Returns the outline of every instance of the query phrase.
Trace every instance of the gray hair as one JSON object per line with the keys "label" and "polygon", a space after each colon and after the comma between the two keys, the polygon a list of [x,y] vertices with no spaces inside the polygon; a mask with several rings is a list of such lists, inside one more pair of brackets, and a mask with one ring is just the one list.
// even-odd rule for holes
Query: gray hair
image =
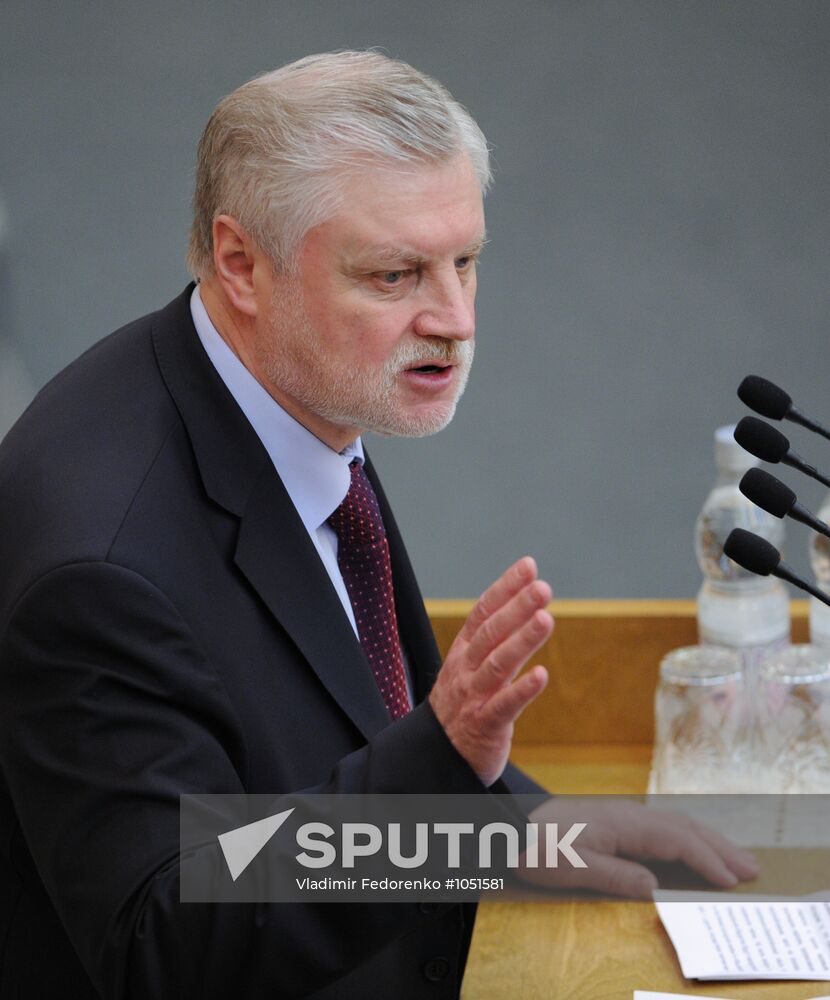
{"label": "gray hair", "polygon": [[340,180],[350,172],[365,169],[368,162],[404,163],[445,162],[462,152],[468,154],[484,194],[492,181],[485,136],[467,111],[435,80],[405,63],[372,51],[343,51],[309,56],[251,80],[223,99],[211,116],[199,143],[193,207],[194,213],[187,263],[197,280],[213,273],[212,221],[220,214],[232,215],[280,270],[294,270],[297,250],[308,231],[335,215],[341,200]]}

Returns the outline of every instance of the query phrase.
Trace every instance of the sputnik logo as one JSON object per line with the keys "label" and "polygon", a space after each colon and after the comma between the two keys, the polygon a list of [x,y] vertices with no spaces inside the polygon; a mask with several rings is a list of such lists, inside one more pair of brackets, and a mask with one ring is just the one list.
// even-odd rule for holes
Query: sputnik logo
{"label": "sputnik logo", "polygon": [[239,877],[274,835],[293,811],[293,807],[289,809],[219,835],[218,839],[233,881]]}

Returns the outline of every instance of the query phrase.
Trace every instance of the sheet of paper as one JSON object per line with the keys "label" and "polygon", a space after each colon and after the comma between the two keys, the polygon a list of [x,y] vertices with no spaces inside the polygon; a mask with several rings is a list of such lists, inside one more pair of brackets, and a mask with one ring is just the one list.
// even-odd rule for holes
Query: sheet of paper
{"label": "sheet of paper", "polygon": [[734,895],[725,898],[722,894],[667,892],[658,890],[654,894],[658,912],[676,950],[683,974],[690,979],[740,980],[757,979],[830,980],[830,902],[820,896],[771,900],[761,897]]}
{"label": "sheet of paper", "polygon": [[[633,1000],[700,1000],[699,996],[661,992],[644,991],[634,990]],[[707,1000],[727,1000],[724,998],[710,997],[707,993]],[[815,998],[815,1000],[821,1000],[821,998]]]}
{"label": "sheet of paper", "polygon": [[[644,991],[634,990],[633,1000],[700,1000],[699,996],[684,994],[679,994],[660,992]],[[709,997],[707,994],[707,1000],[726,1000],[726,998]],[[820,998],[815,999],[820,1000]]]}
{"label": "sheet of paper", "polygon": [[[635,990],[633,996],[633,1000],[700,1000],[700,995],[677,994],[673,993],[646,991]],[[830,1000],[830,996],[822,996],[810,998],[810,1000]],[[706,994],[707,1000],[726,1000],[726,998],[719,998]]]}

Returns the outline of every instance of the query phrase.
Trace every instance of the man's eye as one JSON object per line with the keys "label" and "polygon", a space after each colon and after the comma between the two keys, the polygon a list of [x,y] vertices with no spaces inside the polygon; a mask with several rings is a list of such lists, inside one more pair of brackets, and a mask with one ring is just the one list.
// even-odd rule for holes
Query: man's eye
{"label": "man's eye", "polygon": [[404,270],[397,270],[395,271],[382,272],[379,276],[382,283],[389,286],[394,286],[400,284],[403,278],[406,276],[408,272]]}
{"label": "man's eye", "polygon": [[455,265],[458,270],[466,270],[470,268],[475,261],[475,257],[471,255],[467,255],[456,259]]}

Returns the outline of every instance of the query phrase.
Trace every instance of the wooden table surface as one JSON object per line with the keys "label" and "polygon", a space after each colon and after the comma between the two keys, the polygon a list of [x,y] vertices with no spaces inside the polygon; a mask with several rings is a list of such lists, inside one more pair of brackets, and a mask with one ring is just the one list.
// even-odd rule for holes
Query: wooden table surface
{"label": "wooden table surface", "polygon": [[[549,790],[563,794],[642,794],[646,787],[654,725],[653,704],[660,660],[669,650],[698,641],[694,601],[662,600],[641,601],[568,600],[552,602],[550,609],[557,620],[553,636],[533,658],[548,668],[551,680],[540,698],[524,712],[515,729],[513,760]],[[676,955],[651,902],[496,902],[484,900],[480,906],[462,994],[466,1000],[632,1000],[634,988],[712,997],[799,1000],[830,993],[830,983],[769,982],[700,984],[682,978]],[[474,604],[465,600],[427,601],[432,624],[444,655]],[[791,602],[793,642],[807,641],[808,602]]]}
{"label": "wooden table surface", "polygon": [[[830,993],[830,983],[766,982],[700,984],[683,978],[675,952],[651,902],[558,902],[504,903],[485,901],[480,905],[462,993],[463,1000],[632,1000],[634,988],[712,997],[799,1000]],[[563,794],[619,793],[639,794],[645,791],[651,747],[631,744],[517,746],[512,759],[542,785]]]}

